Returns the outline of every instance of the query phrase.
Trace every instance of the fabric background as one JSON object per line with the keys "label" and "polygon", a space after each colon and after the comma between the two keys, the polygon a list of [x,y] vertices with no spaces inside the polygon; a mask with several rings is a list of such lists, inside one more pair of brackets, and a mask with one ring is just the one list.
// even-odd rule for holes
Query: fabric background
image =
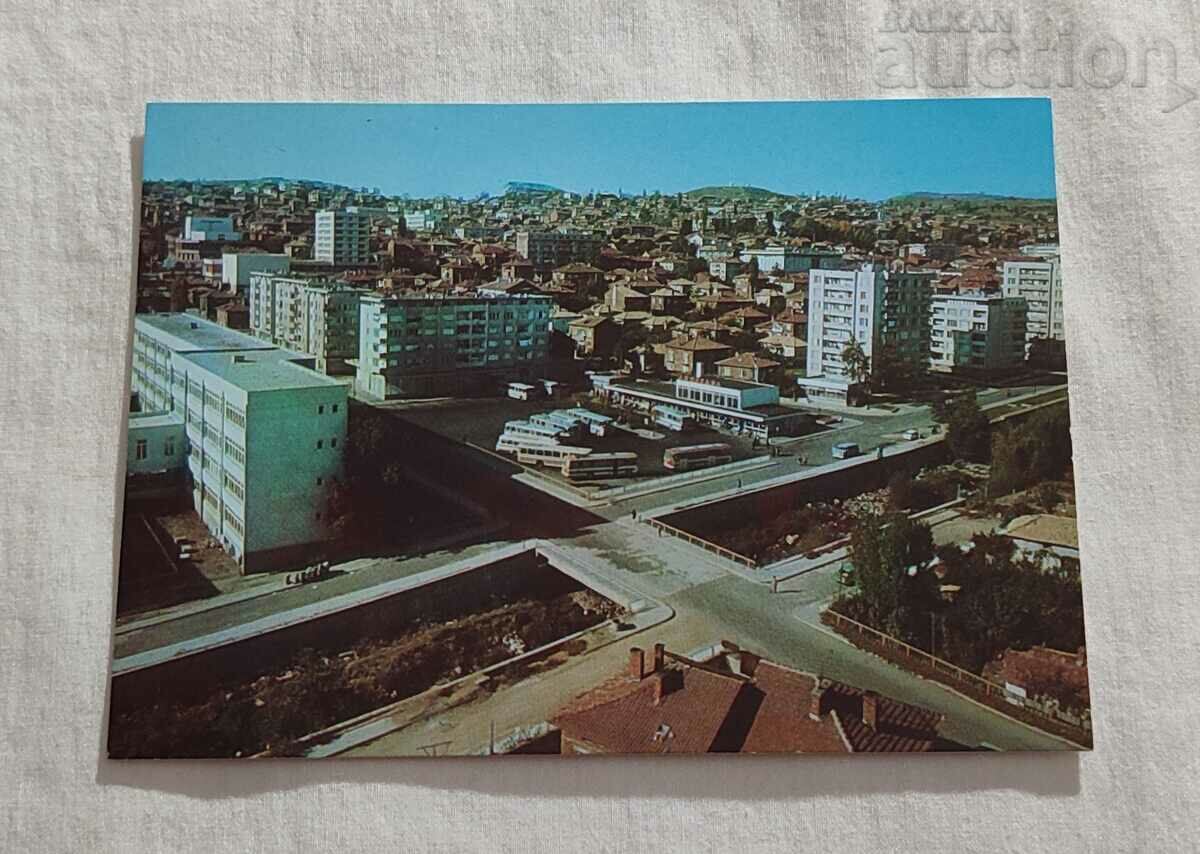
{"label": "fabric background", "polygon": [[[879,68],[888,5],[786,0],[552,2],[548,0],[140,3],[10,0],[0,4],[0,343],[4,372],[0,388],[0,849],[7,851],[393,850],[398,851],[703,851],[858,850],[1193,851],[1196,820],[1199,580],[1194,556],[1200,465],[1197,461],[1200,294],[1195,269],[1200,201],[1200,100],[1163,112],[1180,94],[1156,58],[1145,81],[1134,75],[1138,44],[1174,48],[1179,83],[1200,87],[1200,8],[1192,2],[1056,4],[1050,12],[1080,40],[1109,38],[1129,53],[1127,73],[1043,90],[991,76],[959,86],[888,78]],[[827,98],[1047,94],[1053,95],[1082,548],[1097,744],[1093,754],[867,758],[442,761],[111,764],[102,757],[123,415],[128,371],[134,224],[144,103],[151,100],[544,101]],[[982,6],[1011,11],[1024,40],[1036,38],[1032,12],[1046,4]],[[907,34],[920,66],[932,36]],[[519,144],[536,160],[539,134],[532,127]],[[806,156],[799,137],[781,157]]]}

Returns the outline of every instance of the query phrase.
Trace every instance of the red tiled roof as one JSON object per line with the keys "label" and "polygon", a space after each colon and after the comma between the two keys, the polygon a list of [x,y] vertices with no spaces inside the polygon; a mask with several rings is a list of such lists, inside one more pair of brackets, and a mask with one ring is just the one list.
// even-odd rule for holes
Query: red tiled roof
{"label": "red tiled roof", "polygon": [[[864,690],[735,652],[742,664],[736,673],[725,672],[717,662],[698,663],[672,656],[664,668],[639,680],[622,672],[563,706],[551,719],[566,737],[603,752],[630,753],[701,752],[915,752],[932,750],[937,743],[941,714],[872,693],[876,710],[874,726],[864,721]],[[818,717],[812,718],[814,689],[819,690]]]}
{"label": "red tiled roof", "polygon": [[[704,753],[714,749],[722,726],[746,684],[744,680],[694,667],[669,665],[663,671],[639,680],[627,675],[616,677],[580,697],[560,710],[551,720],[565,735],[593,744],[608,752],[627,753]],[[660,679],[663,684],[662,698],[656,704],[655,695]]]}

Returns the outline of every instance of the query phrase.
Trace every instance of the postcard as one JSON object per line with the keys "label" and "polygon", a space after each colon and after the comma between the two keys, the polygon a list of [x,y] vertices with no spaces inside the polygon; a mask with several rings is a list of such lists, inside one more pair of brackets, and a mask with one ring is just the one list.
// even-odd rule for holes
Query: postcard
{"label": "postcard", "polygon": [[327,757],[1084,750],[1092,744],[1066,361],[1067,316],[1058,227],[1050,101],[1043,99],[459,105],[157,103],[147,107],[107,745],[111,758]]}

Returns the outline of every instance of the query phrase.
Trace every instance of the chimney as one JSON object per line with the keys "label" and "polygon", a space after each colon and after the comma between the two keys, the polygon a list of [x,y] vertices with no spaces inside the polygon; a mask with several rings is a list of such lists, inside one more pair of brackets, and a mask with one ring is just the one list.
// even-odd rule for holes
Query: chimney
{"label": "chimney", "polygon": [[877,728],[878,704],[879,695],[873,691],[865,691],[862,696],[862,716],[864,725],[873,730]]}
{"label": "chimney", "polygon": [[652,702],[655,707],[661,703],[666,692],[666,673],[661,671],[655,674],[653,679]]}
{"label": "chimney", "polygon": [[810,695],[809,718],[815,721],[819,721],[823,715],[828,711],[827,704],[827,700],[828,690],[831,684],[830,680],[823,678],[818,678],[815,682]]}
{"label": "chimney", "polygon": [[653,650],[652,668],[651,672],[655,673],[659,673],[664,669],[665,653],[665,645],[660,642],[654,645]]}
{"label": "chimney", "polygon": [[637,646],[630,649],[628,669],[628,675],[639,680],[645,676],[645,655],[643,650]]}

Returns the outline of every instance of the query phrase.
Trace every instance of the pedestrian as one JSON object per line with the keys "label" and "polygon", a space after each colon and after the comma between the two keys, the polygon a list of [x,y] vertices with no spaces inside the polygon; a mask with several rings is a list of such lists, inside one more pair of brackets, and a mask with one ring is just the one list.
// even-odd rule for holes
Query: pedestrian
{"label": "pedestrian", "polygon": [[737,484],[737,488],[740,490],[742,487],[742,479],[738,477]]}

